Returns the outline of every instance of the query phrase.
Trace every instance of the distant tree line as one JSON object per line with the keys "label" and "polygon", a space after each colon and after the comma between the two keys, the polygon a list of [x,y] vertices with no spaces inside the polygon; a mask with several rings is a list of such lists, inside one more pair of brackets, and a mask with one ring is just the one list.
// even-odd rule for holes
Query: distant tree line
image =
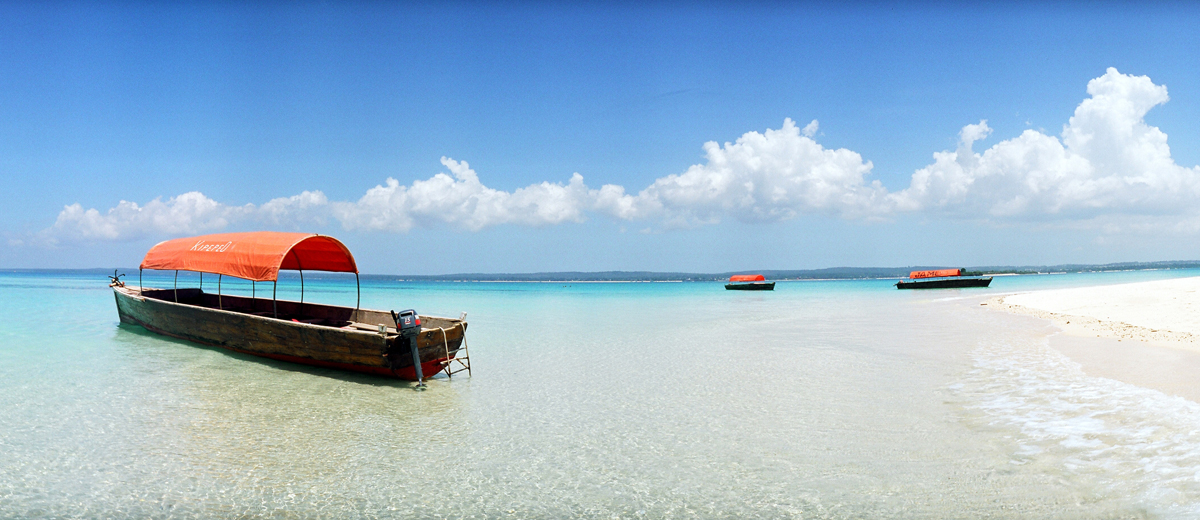
{"label": "distant tree line", "polygon": [[[634,271],[503,273],[469,273],[428,275],[362,274],[362,279],[394,281],[463,281],[574,282],[607,282],[724,281],[734,274],[762,274],[769,280],[872,279],[905,278],[913,271],[959,268],[957,266],[924,265],[903,267],[841,267],[801,270],[756,270],[752,269],[720,273],[701,273]],[[1156,262],[1126,262],[1103,264],[1065,264],[1049,266],[978,266],[966,268],[964,274],[970,276],[1010,274],[1036,274],[1165,269],[1200,269],[1200,261],[1160,261]],[[12,273],[112,273],[112,267],[85,269],[6,269],[0,271]],[[317,271],[305,271],[304,276],[308,279],[327,279],[354,278],[353,273],[329,273]],[[299,274],[294,271],[280,271],[280,279],[298,278]],[[124,268],[123,272],[137,273],[137,268]]]}
{"label": "distant tree line", "polygon": [[[398,276],[402,280],[421,281],[527,281],[531,282],[570,281],[586,282],[685,281],[724,281],[734,274],[762,274],[769,280],[869,279],[904,278],[912,271],[956,268],[956,266],[938,266],[928,265],[901,267],[841,267],[801,270],[758,270],[752,269],[720,273],[656,272],[644,271],[562,272],[516,273],[470,273],[439,275],[412,275]],[[1104,264],[1066,264],[1050,266],[981,266],[965,268],[965,275],[974,276],[984,275],[1058,273],[1134,270],[1200,268],[1200,261],[1164,261],[1160,262],[1127,262]]]}

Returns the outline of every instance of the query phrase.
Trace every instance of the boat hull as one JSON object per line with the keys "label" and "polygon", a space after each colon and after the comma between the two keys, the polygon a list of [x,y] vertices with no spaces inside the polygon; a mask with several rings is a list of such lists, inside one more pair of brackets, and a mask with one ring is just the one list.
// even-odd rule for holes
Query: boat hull
{"label": "boat hull", "polygon": [[[412,380],[416,379],[411,349],[398,337],[388,312],[296,302],[205,294],[196,289],[177,290],[179,302],[166,300],[177,291],[147,289],[144,295],[132,287],[113,287],[120,322],[138,325],[152,332],[193,342],[272,359]],[[467,323],[462,320],[422,316],[422,331],[417,338],[418,354],[424,376],[429,377],[442,370],[458,352],[463,343]],[[261,315],[277,313],[282,316],[318,316],[305,321],[348,323],[342,327],[309,323],[290,319],[280,319]],[[384,335],[377,332],[380,324],[385,326]],[[370,326],[376,330],[360,330]]]}
{"label": "boat hull", "polygon": [[991,277],[973,278],[954,278],[927,280],[899,281],[895,284],[898,289],[929,289],[952,288],[979,287],[988,287],[992,279]]}
{"label": "boat hull", "polygon": [[743,290],[760,291],[764,290],[768,291],[773,290],[775,286],[775,282],[751,282],[749,283],[730,283],[725,285],[726,290]]}

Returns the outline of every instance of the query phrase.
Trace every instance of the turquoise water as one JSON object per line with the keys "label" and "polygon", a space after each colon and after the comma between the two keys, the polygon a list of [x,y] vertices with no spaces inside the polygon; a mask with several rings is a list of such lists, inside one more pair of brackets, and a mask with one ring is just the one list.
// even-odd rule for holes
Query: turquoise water
{"label": "turquoise water", "polygon": [[[1039,320],[987,310],[979,301],[1006,292],[1196,276],[1200,270],[999,277],[988,290],[896,291],[892,280],[780,282],[772,293],[729,292],[718,283],[419,283],[370,278],[362,287],[362,306],[456,317],[467,311],[473,377],[435,378],[423,392],[410,383],[274,362],[180,342],[120,324],[104,277],[89,273],[35,272],[0,273],[0,311],[10,322],[0,326],[0,517],[219,517],[734,518],[1156,517],[1191,518],[1200,514],[1200,405],[1158,392],[1083,374],[1075,364],[1047,346],[1053,329]],[[353,277],[307,278],[305,300],[354,305]],[[249,283],[222,280],[222,291],[249,294]],[[298,283],[280,283],[280,297],[299,298]],[[157,272],[145,284],[169,288],[172,277]],[[205,290],[215,290],[215,278],[205,277]]]}

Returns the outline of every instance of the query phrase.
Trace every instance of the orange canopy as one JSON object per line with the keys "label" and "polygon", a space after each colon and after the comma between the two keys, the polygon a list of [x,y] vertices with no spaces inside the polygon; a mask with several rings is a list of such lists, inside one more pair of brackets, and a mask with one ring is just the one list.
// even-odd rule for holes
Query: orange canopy
{"label": "orange canopy", "polygon": [[339,272],[357,272],[355,260],[344,244],[332,237],[303,233],[269,232],[250,232],[246,233],[226,233],[174,239],[159,243],[150,249],[139,267],[143,269],[182,270],[222,274],[255,281],[277,281],[279,270],[315,270]]}
{"label": "orange canopy", "polygon": [[959,276],[963,274],[963,269],[945,269],[943,270],[916,271],[910,272],[909,279]]}
{"label": "orange canopy", "polygon": [[736,275],[732,276],[729,280],[731,282],[746,282],[761,281],[765,281],[765,277],[760,274],[756,275]]}

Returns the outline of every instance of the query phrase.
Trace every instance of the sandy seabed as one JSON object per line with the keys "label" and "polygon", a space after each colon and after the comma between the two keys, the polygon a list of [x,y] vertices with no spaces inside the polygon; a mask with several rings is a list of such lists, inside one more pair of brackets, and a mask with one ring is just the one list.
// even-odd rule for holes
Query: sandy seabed
{"label": "sandy seabed", "polygon": [[1161,391],[1200,402],[1200,277],[1114,285],[1040,291],[995,297],[983,303],[991,308],[1048,319],[1063,331],[1050,339],[1050,345],[1080,364],[1089,375],[1109,378]]}

